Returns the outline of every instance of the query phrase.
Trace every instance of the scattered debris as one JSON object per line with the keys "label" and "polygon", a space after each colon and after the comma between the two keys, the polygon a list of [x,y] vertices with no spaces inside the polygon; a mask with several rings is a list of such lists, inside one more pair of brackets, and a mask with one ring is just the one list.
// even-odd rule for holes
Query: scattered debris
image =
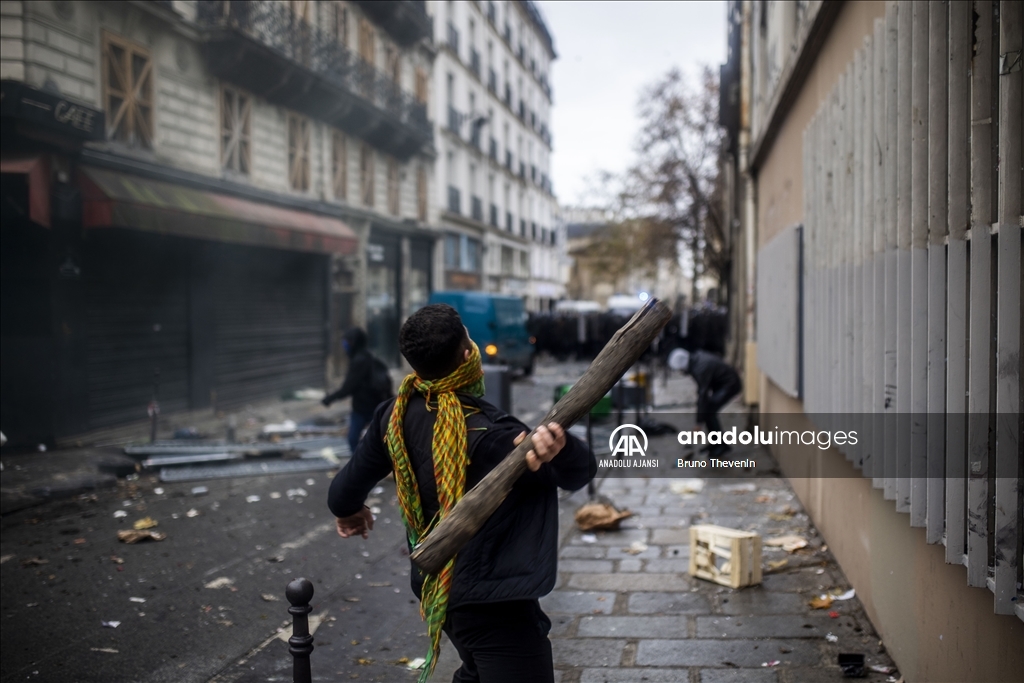
{"label": "scattered debris", "polygon": [[111,562],[117,565],[122,565],[124,564],[124,560],[120,557],[115,555],[111,555],[110,558]]}
{"label": "scattered debris", "polygon": [[283,555],[273,555],[275,556],[270,556],[266,558],[268,562],[275,563],[283,562],[285,558]]}
{"label": "scattered debris", "polygon": [[157,495],[163,495],[165,491],[162,487],[157,487],[153,489],[153,493]]}
{"label": "scattered debris", "polygon": [[592,544],[597,542],[597,538],[595,534],[582,534],[579,539],[584,543]]}
{"label": "scattered debris", "polygon": [[124,510],[118,510],[113,513],[113,517],[116,518],[122,518],[127,517],[128,513]]}
{"label": "scattered debris", "polygon": [[120,621],[101,621],[102,627],[116,629],[121,623]]}
{"label": "scattered debris", "polygon": [[725,485],[720,488],[721,492],[732,493],[745,493],[754,492],[756,489],[756,485],[752,483]]}
{"label": "scattered debris", "polygon": [[253,494],[246,497],[246,501],[247,503],[251,503],[260,502],[261,498],[259,495],[257,495]]}
{"label": "scattered debris", "polygon": [[792,553],[800,549],[808,546],[808,541],[802,537],[794,535],[784,535],[766,539],[763,544],[770,547],[780,547],[788,552]]}
{"label": "scattered debris", "polygon": [[359,602],[361,598],[355,597],[347,597],[346,596],[345,601],[350,602]]}
{"label": "scattered debris", "polygon": [[769,668],[778,666],[781,662],[780,660],[769,660],[771,661],[764,662],[760,665],[763,667],[769,667]]}
{"label": "scattered debris", "polygon": [[134,603],[145,603],[147,599],[140,597],[130,597],[129,600]]}
{"label": "scattered debris", "polygon": [[192,518],[196,517],[200,515],[200,513],[197,509],[193,508],[191,508],[185,513],[186,517],[191,518]]}
{"label": "scattered debris", "polygon": [[98,652],[112,654],[119,654],[119,650],[111,648],[105,648],[91,647],[90,650],[94,652]]}
{"label": "scattered debris", "polygon": [[305,482],[306,486],[312,486],[316,484],[315,480],[311,478],[307,478]]}
{"label": "scattered debris", "polygon": [[424,658],[418,657],[408,662],[407,667],[411,670],[416,670],[420,669],[424,666],[425,662]]}
{"label": "scattered debris", "polygon": [[838,612],[833,610],[828,612],[828,616],[833,619],[835,619],[840,617],[840,613]]}
{"label": "scattered debris", "polygon": [[843,601],[851,599],[856,595],[855,589],[852,588],[840,594],[834,595],[834,599],[839,601]]}
{"label": "scattered debris", "polygon": [[630,510],[620,510],[608,503],[593,502],[584,505],[575,512],[575,522],[582,531],[601,530],[618,530],[621,520],[634,516]]}
{"label": "scattered debris", "polygon": [[788,565],[788,559],[780,559],[782,560],[770,561],[768,563],[768,568],[769,572],[775,572]]}
{"label": "scattered debris", "polygon": [[883,674],[892,674],[896,671],[895,667],[890,666],[878,665],[871,665],[867,668],[873,672]]}
{"label": "scattered debris", "polygon": [[74,545],[83,545],[87,542],[85,538],[84,537],[80,537],[73,540]]}
{"label": "scattered debris", "polygon": [[677,481],[673,481],[670,485],[670,489],[673,493],[680,494],[693,494],[700,493],[703,489],[705,485],[704,480],[691,478]]}
{"label": "scattered debris", "polygon": [[3,555],[0,559],[0,564],[4,564],[15,556],[12,554],[7,555]]}
{"label": "scattered debris", "polygon": [[156,531],[144,530],[122,530],[117,533],[118,540],[127,544],[133,544],[145,540],[162,541],[167,537],[166,533]]}
{"label": "scattered debris", "polygon": [[838,643],[839,637],[834,634],[830,632],[826,634],[825,639],[830,643]]}
{"label": "scattered debris", "polygon": [[268,593],[262,593],[261,598],[266,602],[275,602],[281,600],[276,595]]}
{"label": "scattered debris", "polygon": [[135,530],[141,530],[150,529],[158,526],[158,522],[150,517],[148,516],[138,520],[132,525]]}
{"label": "scattered debris", "polygon": [[392,586],[392,582],[372,582],[367,584],[370,587],[388,587]]}
{"label": "scattered debris", "polygon": [[813,609],[827,609],[833,604],[834,599],[831,595],[823,594],[815,597],[807,603]]}
{"label": "scattered debris", "polygon": [[293,489],[287,489],[286,494],[289,499],[293,499],[297,497],[304,497],[308,496],[308,492],[302,488],[297,488]]}
{"label": "scattered debris", "polygon": [[367,666],[371,665],[373,664],[373,660],[369,658],[357,658],[356,662],[360,665]]}
{"label": "scattered debris", "polygon": [[281,498],[281,493],[276,491],[269,493],[269,498],[273,499],[277,499]]}
{"label": "scattered debris", "polygon": [[197,486],[190,489],[193,496],[201,496],[208,495],[209,491],[208,487],[204,486]]}
{"label": "scattered debris", "polygon": [[261,432],[265,435],[271,435],[292,434],[296,432],[297,428],[297,424],[292,420],[285,420],[280,423],[271,423],[264,426]]}
{"label": "scattered debris", "polygon": [[226,577],[219,577],[207,583],[204,587],[210,589],[218,589],[231,586],[234,582],[232,578]]}
{"label": "scattered debris", "polygon": [[35,566],[39,566],[43,565],[48,564],[48,560],[40,557],[34,557],[32,558],[27,558],[21,561],[21,565],[24,567]]}
{"label": "scattered debris", "polygon": [[642,553],[648,550],[648,545],[642,541],[635,541],[626,548],[623,548],[623,551],[631,555],[637,555]]}
{"label": "scattered debris", "polygon": [[376,487],[372,489],[371,493],[374,495],[380,495],[380,494],[384,493],[384,488],[381,486],[376,486]]}

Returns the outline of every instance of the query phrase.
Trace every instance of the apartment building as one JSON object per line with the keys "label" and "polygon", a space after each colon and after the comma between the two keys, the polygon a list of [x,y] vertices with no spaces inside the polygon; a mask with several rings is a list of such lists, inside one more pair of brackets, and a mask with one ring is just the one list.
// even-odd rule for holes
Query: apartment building
{"label": "apartment building", "polygon": [[549,74],[556,55],[551,34],[534,3],[526,1],[455,2],[451,0],[428,1],[428,11],[434,20],[434,40],[439,50],[434,64],[433,117],[437,133],[436,200],[440,208],[440,225],[443,232],[443,285],[450,289],[471,289],[523,296],[529,310],[547,310],[566,291],[559,255],[566,247],[556,225],[556,203],[550,178],[552,97]]}
{"label": "apartment building", "polygon": [[430,112],[431,24],[423,2],[224,1],[172,2],[6,2],[2,3],[3,168],[3,422],[5,433],[45,440],[147,418],[147,410],[228,409],[304,386],[321,387],[344,368],[339,334],[352,323],[366,326],[376,353],[397,363],[396,335],[401,318],[426,301],[435,283],[436,212],[431,207],[434,149]]}
{"label": "apartment building", "polygon": [[1016,681],[1024,670],[1024,605],[1022,556],[1021,359],[1022,105],[1022,3],[987,0],[939,2],[743,2],[729,2],[729,63],[722,68],[723,117],[734,162],[728,206],[741,227],[742,258],[737,266],[745,324],[741,329],[749,348],[745,381],[765,427],[784,419],[791,430],[856,430],[859,442],[821,450],[778,445],[772,451],[840,564],[906,681]]}

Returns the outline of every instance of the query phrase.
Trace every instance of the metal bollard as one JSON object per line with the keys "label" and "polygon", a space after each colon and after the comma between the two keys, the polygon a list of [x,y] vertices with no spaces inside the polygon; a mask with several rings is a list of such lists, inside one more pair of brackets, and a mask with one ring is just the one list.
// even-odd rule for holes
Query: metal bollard
{"label": "metal bollard", "polygon": [[314,588],[311,582],[304,578],[297,578],[289,583],[286,588],[286,596],[291,606],[288,610],[293,617],[293,635],[288,639],[289,651],[294,658],[293,677],[293,683],[311,683],[311,677],[310,656],[314,648],[313,643],[313,636],[309,633],[308,614],[313,610],[309,604],[314,594]]}

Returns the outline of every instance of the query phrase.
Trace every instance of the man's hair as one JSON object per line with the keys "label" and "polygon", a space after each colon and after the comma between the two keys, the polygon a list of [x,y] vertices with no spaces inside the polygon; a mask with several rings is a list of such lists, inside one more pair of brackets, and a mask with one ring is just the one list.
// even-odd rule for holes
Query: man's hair
{"label": "man's hair", "polygon": [[406,320],[399,333],[399,344],[401,353],[421,378],[430,380],[445,377],[457,369],[462,362],[462,352],[467,346],[467,336],[465,328],[456,310],[447,304],[432,304],[418,310]]}

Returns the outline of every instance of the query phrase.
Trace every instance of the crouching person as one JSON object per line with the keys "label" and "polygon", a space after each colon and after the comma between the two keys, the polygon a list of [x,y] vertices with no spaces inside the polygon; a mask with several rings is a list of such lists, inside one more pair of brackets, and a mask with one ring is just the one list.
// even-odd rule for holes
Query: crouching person
{"label": "crouching person", "polygon": [[[439,303],[419,309],[402,327],[399,338],[400,350],[415,372],[404,378],[396,398],[379,406],[353,456],[331,483],[328,502],[341,537],[367,536],[373,527],[373,516],[363,503],[377,482],[392,472],[411,550],[451,508],[524,438],[530,428],[483,400],[483,373],[480,354],[454,308]],[[514,485],[510,494],[482,528],[437,575],[425,575],[413,564],[411,578],[431,644],[420,680],[425,682],[436,665],[443,629],[463,659],[453,682],[553,682],[553,664],[548,632],[551,624],[537,600],[551,591],[556,581],[558,522],[556,489],[578,490],[596,475],[596,461],[587,447],[553,423],[539,427],[526,461],[529,469]]]}

